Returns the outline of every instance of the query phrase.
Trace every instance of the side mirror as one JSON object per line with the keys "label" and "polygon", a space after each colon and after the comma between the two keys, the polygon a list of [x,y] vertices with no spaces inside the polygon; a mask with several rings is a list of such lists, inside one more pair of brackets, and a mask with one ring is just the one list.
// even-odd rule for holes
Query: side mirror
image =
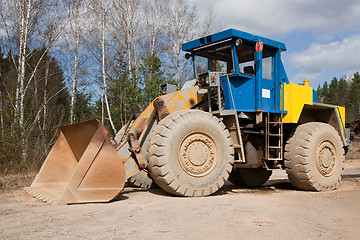
{"label": "side mirror", "polygon": [[186,53],[185,55],[185,59],[188,59],[186,60],[190,59],[191,55],[190,53]]}
{"label": "side mirror", "polygon": [[240,39],[236,39],[235,44],[237,46],[243,45],[242,44],[242,39],[238,38]]}

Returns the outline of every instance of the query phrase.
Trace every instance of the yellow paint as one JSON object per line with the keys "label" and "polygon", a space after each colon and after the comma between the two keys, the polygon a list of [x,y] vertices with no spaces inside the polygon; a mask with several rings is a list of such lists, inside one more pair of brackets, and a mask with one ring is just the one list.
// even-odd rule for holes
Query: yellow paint
{"label": "yellow paint", "polygon": [[[166,106],[170,113],[186,109],[190,109],[193,105],[195,105],[201,101],[202,97],[206,92],[203,94],[198,94],[199,86],[195,86],[190,88],[182,90],[176,92],[161,96],[157,97],[163,99]],[[141,114],[135,121],[131,128],[132,129],[136,129],[142,121],[143,119],[148,118],[150,117],[151,113],[154,109],[153,103],[155,99]],[[192,99],[193,100],[193,104],[191,104]]]}
{"label": "yellow paint", "polygon": [[[309,86],[308,81],[304,80],[304,85],[293,84],[295,83],[284,84],[281,89],[282,96],[281,101],[285,102],[281,104],[287,112],[283,119],[283,123],[297,123],[302,111],[304,104],[313,105],[313,89]],[[283,90],[284,87],[284,92]]]}
{"label": "yellow paint", "polygon": [[[341,125],[343,132],[345,129],[344,130],[345,126],[345,107],[340,106],[336,106],[338,109],[338,111],[336,111],[338,116],[339,120],[340,121],[342,126]],[[340,112],[340,116],[339,114]]]}
{"label": "yellow paint", "polygon": [[[283,110],[286,110],[287,112],[283,119],[283,123],[297,123],[301,114],[304,104],[313,105],[313,89],[309,85],[309,79],[304,79],[304,85],[300,85],[290,82],[289,84],[285,84],[281,86],[281,105],[283,106]],[[343,131],[344,131],[345,121],[345,107],[337,106],[336,112],[341,125]],[[335,105],[330,105],[333,107]],[[285,91],[282,90],[285,89]]]}

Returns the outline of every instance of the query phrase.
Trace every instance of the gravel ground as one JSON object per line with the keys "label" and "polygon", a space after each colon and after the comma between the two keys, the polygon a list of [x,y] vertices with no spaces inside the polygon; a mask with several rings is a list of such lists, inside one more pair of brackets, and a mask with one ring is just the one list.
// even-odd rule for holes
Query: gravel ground
{"label": "gravel ground", "polygon": [[192,238],[203,239],[359,239],[360,233],[360,181],[360,161],[356,160],[347,161],[344,179],[338,190],[326,192],[310,192],[294,190],[288,181],[283,171],[276,171],[264,187],[257,189],[249,189],[237,187],[229,183],[213,196],[201,198],[188,198],[169,196],[160,189],[144,190],[132,188],[126,188],[122,194],[113,202],[106,204],[57,205],[44,203],[31,197],[21,190],[13,191],[0,194],[0,235],[2,239],[188,239]]}
{"label": "gravel ground", "polygon": [[0,193],[0,239],[192,239],[337,239],[360,239],[360,149],[357,144],[347,159],[343,180],[337,190],[326,192],[311,192],[295,190],[288,181],[284,171],[276,170],[271,178],[262,188],[250,189],[235,186],[228,183],[218,192],[214,195],[202,198],[188,198],[171,196],[158,189],[145,190],[127,187],[117,199],[108,204],[93,204],[67,205],[48,204],[29,196],[22,190],[4,191]]}

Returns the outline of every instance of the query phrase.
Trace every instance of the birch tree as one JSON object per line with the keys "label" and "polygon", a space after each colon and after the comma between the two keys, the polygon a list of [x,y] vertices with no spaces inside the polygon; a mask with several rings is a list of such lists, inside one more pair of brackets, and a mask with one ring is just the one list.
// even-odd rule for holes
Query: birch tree
{"label": "birch tree", "polygon": [[[129,97],[133,89],[135,89],[138,84],[138,68],[139,66],[137,54],[139,38],[140,21],[143,16],[141,9],[141,0],[112,0],[111,23],[111,32],[114,43],[115,41],[117,56],[117,61],[120,68],[127,67],[127,70],[123,69],[117,69],[113,72],[121,72],[126,78],[119,77],[119,84],[124,86],[118,90],[121,91],[118,93],[120,105],[123,107],[123,111],[120,111],[120,117],[121,121],[126,121],[128,108],[133,104]],[[115,75],[112,79],[118,79]]]}
{"label": "birch tree", "polygon": [[200,27],[199,31],[200,33],[198,37],[203,36],[210,35],[220,31],[223,27],[223,25],[221,21],[215,14],[213,7],[208,7],[210,8],[207,8],[201,24]]}
{"label": "birch tree", "polygon": [[90,84],[92,83],[85,81],[90,78],[91,73],[88,69],[92,66],[93,62],[90,56],[92,54],[87,51],[87,43],[93,31],[93,23],[89,6],[90,1],[84,0],[76,0],[72,1],[69,1],[69,9],[70,19],[69,24],[65,31],[63,46],[68,53],[64,54],[66,63],[62,63],[71,85],[70,91],[71,95],[70,102],[70,122],[73,123],[77,121],[75,112],[77,108],[77,97],[81,89],[78,89],[83,85]]}
{"label": "birch tree", "polygon": [[[29,40],[36,26],[38,19],[42,12],[44,3],[44,0],[27,0],[13,1],[10,0],[6,1],[2,1],[1,16],[3,25],[7,35],[9,52],[17,71],[17,77],[16,92],[14,108],[15,112],[14,123],[18,125],[19,129],[22,129],[24,124],[24,99],[27,87],[32,78],[25,82],[25,77],[26,59],[30,56],[31,52],[28,51],[29,47]],[[13,41],[11,41],[15,38],[18,46],[14,46]],[[18,57],[17,62],[13,54],[17,52]]]}
{"label": "birch tree", "polygon": [[197,32],[195,32],[198,18],[197,19],[196,5],[189,6],[186,0],[173,0],[170,5],[168,11],[166,23],[166,27],[167,31],[165,36],[168,45],[167,50],[170,59],[171,65],[166,67],[168,73],[172,72],[174,69],[175,73],[176,79],[174,79],[177,83],[177,87],[180,88],[182,81],[182,75],[187,65],[188,61],[181,57],[182,50],[181,49],[181,44],[195,37]]}
{"label": "birch tree", "polygon": [[71,93],[70,114],[70,123],[74,123],[75,119],[74,116],[74,112],[76,101],[77,89],[78,81],[78,77],[77,73],[78,73],[79,53],[79,43],[80,33],[79,20],[79,16],[80,0],[76,0],[75,5],[75,26],[74,33],[75,37],[74,46],[74,58],[73,71],[73,75]]}
{"label": "birch tree", "polygon": [[[99,59],[101,63],[101,70],[103,90],[102,99],[104,99],[106,108],[107,115],[112,129],[114,134],[117,132],[114,124],[112,119],[108,98],[108,85],[107,81],[106,62],[106,45],[105,40],[107,20],[106,17],[109,11],[107,5],[105,6],[104,0],[100,0],[102,1],[93,1],[92,3],[93,13],[95,17],[95,19],[98,24],[98,33],[97,35],[98,41],[101,46],[101,60]],[[102,116],[102,120],[103,122],[103,118]]]}
{"label": "birch tree", "polygon": [[[30,45],[30,38],[36,27],[38,19],[42,13],[44,2],[43,0],[27,0],[13,1],[9,0],[7,1],[2,1],[1,16],[3,25],[5,29],[8,41],[8,46],[10,54],[17,72],[16,90],[14,108],[15,115],[14,116],[14,123],[19,131],[18,133],[21,137],[22,159],[26,161],[26,140],[24,134],[24,103],[25,95],[31,81],[32,81],[38,65],[36,65],[27,81],[25,80],[26,61],[29,56],[31,56],[31,51],[29,51]],[[12,39],[16,38],[17,45],[14,46]],[[14,56],[17,48],[17,62]]]}
{"label": "birch tree", "polygon": [[137,75],[138,63],[137,50],[139,25],[141,20],[142,15],[140,5],[140,0],[114,0],[113,3],[113,10],[114,8],[113,17],[113,36],[118,48],[118,52],[122,52],[123,43],[124,43],[127,56],[128,67],[130,75],[130,77],[134,83],[137,83]]}
{"label": "birch tree", "polygon": [[57,0],[51,0],[46,2],[44,12],[40,20],[41,26],[39,31],[39,35],[44,39],[44,45],[47,52],[47,57],[45,57],[45,64],[43,89],[42,108],[42,121],[40,124],[40,113],[38,116],[42,136],[44,150],[47,151],[49,144],[45,135],[46,135],[48,124],[47,125],[48,111],[48,99],[55,96],[49,96],[48,92],[49,74],[51,58],[51,50],[65,28],[69,22],[69,17],[64,10],[67,4]]}
{"label": "birch tree", "polygon": [[144,19],[143,28],[142,32],[145,37],[143,43],[143,48],[145,48],[145,52],[149,52],[151,56],[155,51],[160,54],[161,50],[159,47],[159,42],[164,35],[165,24],[167,11],[169,7],[169,0],[152,0],[150,1],[146,1],[144,7]]}

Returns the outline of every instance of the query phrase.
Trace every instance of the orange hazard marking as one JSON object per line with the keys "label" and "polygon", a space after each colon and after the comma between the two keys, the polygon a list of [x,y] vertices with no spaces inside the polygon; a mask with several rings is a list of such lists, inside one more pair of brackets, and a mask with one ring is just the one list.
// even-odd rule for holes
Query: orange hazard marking
{"label": "orange hazard marking", "polygon": [[263,51],[263,42],[262,41],[258,41],[255,46],[255,48],[256,52],[260,52]]}

